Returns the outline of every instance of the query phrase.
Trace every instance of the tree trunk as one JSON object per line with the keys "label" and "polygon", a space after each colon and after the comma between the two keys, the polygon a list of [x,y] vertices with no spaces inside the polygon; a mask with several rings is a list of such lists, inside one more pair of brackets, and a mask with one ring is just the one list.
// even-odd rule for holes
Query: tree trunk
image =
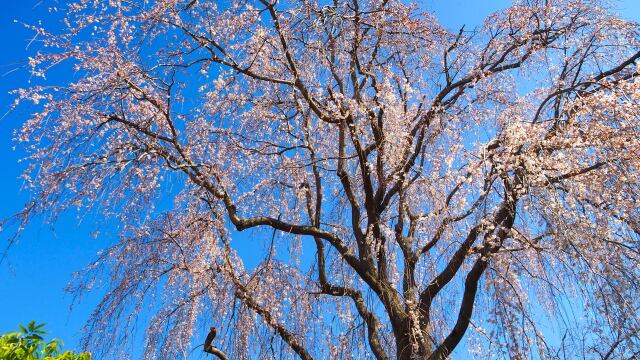
{"label": "tree trunk", "polygon": [[[406,321],[400,334],[396,334],[396,360],[428,359],[432,353],[432,349],[426,346],[427,345],[412,337],[409,321]],[[425,336],[424,330],[422,333],[423,337]]]}

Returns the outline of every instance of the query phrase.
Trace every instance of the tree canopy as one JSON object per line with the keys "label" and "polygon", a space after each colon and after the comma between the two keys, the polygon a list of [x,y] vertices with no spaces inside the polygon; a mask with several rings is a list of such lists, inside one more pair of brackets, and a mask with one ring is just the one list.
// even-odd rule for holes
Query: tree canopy
{"label": "tree canopy", "polygon": [[[61,66],[70,76],[61,84],[42,83],[17,91],[18,101],[36,108],[16,138],[29,153],[29,167],[24,176],[34,198],[16,218],[23,226],[40,213],[52,219],[73,208],[97,214],[117,226],[116,240],[74,282],[70,289],[81,292],[101,282],[109,290],[89,320],[84,343],[98,356],[119,356],[141,321],[146,330],[145,359],[186,358],[212,325],[216,330],[204,350],[221,358],[445,359],[454,351],[478,358],[632,358],[640,353],[638,310],[640,295],[640,76],[640,26],[617,16],[605,0],[516,0],[511,6],[488,16],[480,26],[452,31],[441,26],[436,16],[401,0],[241,0],[79,0],[60,6],[66,29],[52,32],[45,26],[32,26],[43,48],[29,61],[34,79],[45,77],[52,67]],[[242,241],[251,241],[252,256],[237,251]]]}
{"label": "tree canopy", "polygon": [[54,339],[50,341],[45,341],[43,337],[46,333],[43,329],[45,324],[37,324],[32,320],[26,327],[21,325],[19,327],[21,330],[0,335],[0,359],[7,360],[91,360],[90,353],[83,353],[75,354],[69,351],[62,351],[62,342],[58,339]]}

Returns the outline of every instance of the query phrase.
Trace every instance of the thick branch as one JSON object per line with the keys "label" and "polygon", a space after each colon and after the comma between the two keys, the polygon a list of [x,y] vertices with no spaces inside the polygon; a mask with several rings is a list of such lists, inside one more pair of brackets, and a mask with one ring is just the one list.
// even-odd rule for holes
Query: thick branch
{"label": "thick branch", "polygon": [[313,359],[306,349],[302,345],[294,335],[292,334],[282,325],[278,321],[274,319],[271,313],[258,304],[249,294],[247,289],[237,283],[238,288],[235,293],[236,297],[241,300],[251,309],[261,316],[268,325],[275,330],[282,339],[304,360],[311,360]]}
{"label": "thick branch", "polygon": [[361,317],[365,322],[367,326],[369,344],[373,353],[377,360],[384,360],[389,359],[379,340],[379,333],[380,323],[376,316],[367,308],[364,298],[360,292],[347,287],[336,286],[325,283],[321,285],[323,293],[335,296],[347,296],[352,299],[357,310]]}
{"label": "thick branch", "polygon": [[469,273],[466,280],[462,302],[460,307],[457,321],[453,329],[443,342],[434,352],[429,358],[429,360],[444,360],[458,344],[461,340],[468,327],[472,314],[479,281],[489,261],[483,256],[478,259]]}
{"label": "thick branch", "polygon": [[205,346],[204,351],[204,352],[212,354],[217,357],[221,360],[228,360],[228,358],[226,354],[217,348],[212,346]]}

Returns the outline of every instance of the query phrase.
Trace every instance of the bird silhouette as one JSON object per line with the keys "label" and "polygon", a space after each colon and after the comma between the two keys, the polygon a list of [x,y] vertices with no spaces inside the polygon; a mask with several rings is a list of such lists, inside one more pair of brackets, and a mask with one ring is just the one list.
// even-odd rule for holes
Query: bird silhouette
{"label": "bird silhouette", "polygon": [[204,347],[204,351],[206,352],[210,352],[214,349],[212,343],[214,339],[216,336],[217,332],[215,327],[210,327],[210,330],[205,340]]}

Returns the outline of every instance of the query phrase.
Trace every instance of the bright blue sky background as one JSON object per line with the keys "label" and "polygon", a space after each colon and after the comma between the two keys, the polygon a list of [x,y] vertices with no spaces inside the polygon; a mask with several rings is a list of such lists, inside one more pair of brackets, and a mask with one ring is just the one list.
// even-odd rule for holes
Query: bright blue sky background
{"label": "bright blue sky background", "polygon": [[[69,350],[77,346],[81,327],[98,300],[96,296],[89,297],[71,310],[72,298],[63,290],[73,273],[91,261],[99,249],[109,242],[108,234],[95,239],[90,234],[98,221],[85,219],[81,225],[77,225],[76,214],[65,214],[57,223],[54,230],[40,220],[30,224],[17,243],[11,248],[7,258],[0,265],[0,333],[17,328],[17,324],[34,320],[47,323],[47,330],[54,336],[64,339]],[[64,5],[64,0],[0,0],[0,34],[2,41],[2,50],[0,54],[0,194],[0,220],[17,212],[29,198],[29,194],[21,190],[22,182],[18,178],[25,165],[17,162],[26,154],[13,149],[12,134],[29,114],[30,109],[24,108],[5,114],[14,100],[8,92],[13,89],[28,86],[29,74],[22,67],[33,49],[26,48],[33,35],[14,20],[35,24],[40,20],[46,23],[52,20],[47,8]],[[469,28],[477,24],[489,13],[509,4],[508,0],[426,0],[426,6],[435,11],[439,19],[448,27],[457,29],[464,24]],[[625,18],[640,21],[640,0],[623,0],[619,2],[619,13]],[[7,234],[0,233],[0,249],[5,249]],[[53,77],[51,81],[64,80]]]}

